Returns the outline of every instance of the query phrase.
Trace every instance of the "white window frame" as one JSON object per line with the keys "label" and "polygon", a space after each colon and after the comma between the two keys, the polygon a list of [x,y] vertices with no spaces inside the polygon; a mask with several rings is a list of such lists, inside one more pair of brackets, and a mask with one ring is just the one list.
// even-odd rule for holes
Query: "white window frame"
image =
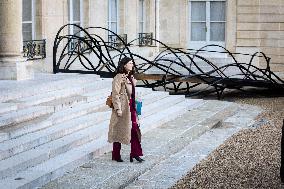
{"label": "white window frame", "polygon": [[[227,8],[227,0],[188,0],[188,8],[189,16],[188,32],[188,47],[192,47],[192,44],[203,43],[201,46],[204,46],[208,44],[213,43],[223,46],[227,45],[226,44],[226,26],[227,22],[226,18],[225,21],[211,21],[210,16],[210,3],[215,1],[219,2],[221,1],[225,2]],[[191,41],[191,22],[192,24],[191,15],[191,2],[203,2],[201,1],[206,2],[206,41]],[[210,38],[210,24],[213,23],[218,23],[225,23],[225,36],[224,41],[211,41]],[[225,19],[227,16],[227,10],[225,10]],[[193,47],[194,48],[196,48],[194,44]]]}
{"label": "white window frame", "polygon": [[[31,7],[32,5],[31,10],[32,12],[31,13],[32,15],[31,16],[32,20],[30,21],[23,21],[22,19],[22,26],[23,28],[23,24],[30,24],[28,23],[32,24],[32,40],[35,40],[36,34],[35,28],[36,30],[35,21],[35,11],[36,13],[35,8],[36,8],[35,3],[36,0],[31,0]],[[23,9],[22,11],[24,11]]]}
{"label": "white window frame", "polygon": [[[108,0],[108,22],[107,20],[108,25],[108,29],[112,31],[111,29],[111,25],[112,23],[116,23],[116,33],[119,34],[119,0],[116,0],[117,7],[116,8],[116,21],[112,21],[111,19],[112,17],[111,4],[111,0]],[[112,35],[111,31],[110,33],[109,31],[109,35]]]}
{"label": "white window frame", "polygon": [[[139,28],[139,33],[145,33],[146,31],[146,4],[145,0],[139,0],[139,22],[138,20]],[[140,15],[140,11],[142,11],[142,18]],[[142,23],[142,27],[141,29],[141,25]],[[141,1],[142,3],[140,3]],[[140,5],[142,4],[142,6]]]}
{"label": "white window frame", "polygon": [[[68,0],[68,9],[69,13],[68,22],[70,24],[75,24],[79,23],[78,25],[82,27],[82,23],[84,19],[83,8],[83,0],[79,0],[80,2],[80,21],[74,21],[73,18],[73,0]],[[73,35],[74,33],[74,26],[69,26],[69,35]],[[80,36],[82,36],[83,35],[81,31]]]}

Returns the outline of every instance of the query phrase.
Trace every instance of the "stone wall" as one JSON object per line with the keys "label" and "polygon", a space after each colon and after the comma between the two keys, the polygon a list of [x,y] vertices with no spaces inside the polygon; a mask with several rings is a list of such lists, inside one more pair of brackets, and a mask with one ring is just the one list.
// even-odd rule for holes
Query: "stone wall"
{"label": "stone wall", "polygon": [[[271,70],[279,72],[284,72],[284,0],[237,0],[237,44],[236,44],[238,52],[248,52],[252,53],[256,51],[264,52],[267,56],[271,57]],[[264,67],[264,62],[260,58],[259,65]]]}
{"label": "stone wall", "polygon": [[187,1],[183,0],[174,1],[170,0],[160,0],[159,3],[159,40],[172,47],[186,47],[186,39],[187,23],[186,19],[187,7]]}

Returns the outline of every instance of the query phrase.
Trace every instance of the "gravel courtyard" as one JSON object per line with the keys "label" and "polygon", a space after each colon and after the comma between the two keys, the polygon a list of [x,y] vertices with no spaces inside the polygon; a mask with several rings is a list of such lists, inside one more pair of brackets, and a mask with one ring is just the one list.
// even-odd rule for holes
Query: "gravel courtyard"
{"label": "gravel courtyard", "polygon": [[280,152],[281,130],[284,117],[284,97],[268,97],[234,94],[231,97],[225,96],[223,100],[235,101],[239,103],[255,105],[262,107],[265,111],[258,117],[258,121],[254,128],[243,130],[237,133],[230,138],[223,144],[209,155],[206,159],[201,162],[196,166],[183,178],[177,182],[173,189],[184,188],[200,188],[204,189],[221,188],[276,188],[284,188],[281,184],[279,173],[280,165]]}

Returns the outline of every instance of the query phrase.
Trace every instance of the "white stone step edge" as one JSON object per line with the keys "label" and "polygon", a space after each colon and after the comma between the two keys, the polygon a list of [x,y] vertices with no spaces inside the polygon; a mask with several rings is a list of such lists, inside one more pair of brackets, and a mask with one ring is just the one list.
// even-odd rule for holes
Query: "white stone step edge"
{"label": "white stone step edge", "polygon": [[[52,123],[52,125],[64,122],[65,121],[79,117],[95,111],[100,108],[105,106],[104,102],[104,99],[103,99],[89,103],[85,103],[71,108],[65,109],[59,112],[56,112],[53,114],[46,120],[44,121],[51,121]],[[39,129],[43,129],[45,128],[41,128]],[[52,108],[51,106],[50,108]]]}
{"label": "white stone step edge", "polygon": [[17,128],[13,130],[5,131],[1,131],[0,134],[0,143],[13,139],[17,138],[26,134],[27,134],[46,128],[52,126],[52,120],[45,120],[43,121],[34,123],[30,123],[26,125],[19,128]]}
{"label": "white stone step edge", "polygon": [[[98,144],[96,140],[89,143],[83,145],[77,148],[75,148],[65,153],[59,155],[51,159],[44,162],[40,165],[35,166],[17,174],[16,173],[16,177],[22,177],[27,178],[22,174],[26,174],[26,176],[31,176],[31,175],[38,177],[39,176],[46,176],[45,174],[50,175],[50,170],[45,173],[41,170],[41,174],[37,173],[33,175],[33,171],[38,169],[40,167],[44,167],[48,168],[50,166],[54,167],[55,166],[59,166],[55,170],[51,171],[52,172],[57,170],[62,172],[58,175],[51,179],[54,179],[63,174],[62,170],[64,165],[71,166],[69,163],[73,164],[75,162],[79,159],[85,159],[82,157],[90,156],[95,150]],[[166,110],[161,111],[160,115],[153,115],[148,117],[149,120],[146,122],[142,122],[143,126],[141,129],[143,134],[161,125],[166,122],[176,118],[175,116],[179,116],[179,115],[183,114],[186,109],[185,105],[176,105],[171,108]],[[111,146],[107,141],[107,136],[106,134],[101,137],[100,142],[103,147],[107,148],[106,151],[99,149],[101,155],[102,153],[110,151]],[[14,178],[8,178],[0,181],[0,186],[8,186],[4,184],[13,182],[16,183],[24,180],[19,180],[15,181]],[[72,169],[85,162],[91,158],[87,158],[84,162],[80,162],[79,164],[72,165]],[[38,183],[33,186],[40,186],[46,183],[51,180],[45,180],[44,178],[45,182],[43,183]],[[75,156],[73,153],[79,150]],[[48,166],[45,164],[50,164],[51,161],[53,163]],[[38,182],[32,178],[31,182],[33,181]],[[64,163],[62,163],[62,159],[65,159]],[[68,162],[71,158],[72,162]],[[57,163],[58,160],[61,163]],[[33,183],[28,183],[31,184]]]}
{"label": "white stone step edge", "polygon": [[[91,92],[84,94],[81,96],[86,96],[87,98],[87,102],[91,102],[99,99],[106,99],[111,93],[111,88],[106,88],[98,91],[92,92]],[[150,89],[138,87],[136,89],[136,94],[140,93],[138,94],[140,95],[144,98],[150,94],[151,94],[155,93]]]}
{"label": "white stone step edge", "polygon": [[[22,136],[26,134],[32,133],[38,131],[63,122],[66,121],[94,112],[100,108],[105,106],[104,101],[104,99],[92,102],[83,104],[76,106],[73,108],[66,109],[59,112],[56,112],[46,119],[39,124],[39,123],[28,125],[22,128],[18,128],[14,131],[10,131],[9,133],[3,133],[2,131],[1,135],[3,135],[3,139],[5,139],[0,142],[4,142],[7,140],[17,138]],[[54,110],[53,107],[44,106],[50,109]],[[36,109],[38,106],[34,107],[31,107],[31,109]]]}
{"label": "white stone step edge", "polygon": [[[145,106],[142,110],[142,114],[147,114],[145,115],[153,114],[153,113],[161,111],[164,108],[166,108],[173,105],[183,101],[185,100],[185,97],[182,95],[176,95],[172,96],[168,96],[157,101],[160,103],[154,103],[154,102],[148,106]],[[143,105],[142,106],[143,108]]]}
{"label": "white stone step edge", "polygon": [[[106,107],[105,103],[106,99],[107,96],[104,96],[104,97],[96,99],[95,101],[91,101],[88,103],[84,103],[77,105],[79,106],[74,106],[74,107],[70,109],[70,108],[65,109],[59,112],[57,112],[50,117],[53,121],[53,123],[63,122],[63,121],[80,116],[85,114],[89,112],[86,112],[87,108],[94,108],[92,104],[96,103],[95,104],[99,107],[95,108],[95,109],[103,107]],[[77,110],[75,113],[74,110]]]}
{"label": "white stone step edge", "polygon": [[48,118],[53,121],[51,122],[54,124],[60,123],[72,119],[82,116],[95,111],[99,109],[100,108],[105,107],[105,99],[101,99],[96,101],[88,103],[84,103],[77,106],[75,106],[71,108],[65,109],[61,111],[55,113],[51,116]]}
{"label": "white stone step edge", "polygon": [[[45,143],[60,137],[62,137],[62,134],[71,134],[64,130],[69,127],[68,126],[68,125],[66,127],[56,124],[55,124],[50,127],[40,130],[37,132],[33,132],[29,134],[25,135],[22,136],[15,139],[5,141],[1,143],[0,144],[1,153],[0,154],[0,159],[4,159],[10,157],[14,155],[22,152],[29,149]],[[165,108],[183,101],[184,100],[183,96],[167,96],[167,97],[154,102],[152,104],[146,105],[144,109],[145,113],[142,117],[146,117]],[[77,115],[81,113],[77,113],[75,118],[71,119],[68,124],[72,121],[76,121],[76,118],[80,119],[82,119],[77,117]],[[76,132],[76,126],[74,126],[70,131]],[[51,132],[48,136],[50,137],[45,136],[50,132]],[[65,114],[67,115],[72,116],[72,114]],[[80,124],[78,127],[81,128]],[[52,132],[55,132],[55,134],[53,133]],[[61,123],[63,122],[58,122]]]}
{"label": "white stone step edge", "polygon": [[[46,103],[51,102],[57,100],[58,100],[58,104],[54,106],[54,111],[57,111],[63,108],[74,106],[74,104],[78,104],[82,101],[85,102],[83,98],[78,101],[74,98],[74,96],[79,95],[83,95],[87,92],[85,91],[90,91],[90,88],[96,88],[97,91],[104,90],[100,87],[104,87],[106,86],[101,84],[97,84],[102,82],[100,81],[95,81],[91,84],[78,86],[72,88],[68,87],[69,88],[61,89],[56,91],[52,91],[27,97],[16,99],[16,103],[1,103],[0,106],[0,112],[2,111],[1,110],[7,113],[12,113],[13,111],[14,110],[26,108],[28,107],[37,105],[42,106],[49,106],[44,103]],[[70,102],[65,102],[64,99],[68,100],[68,98],[70,98]],[[11,108],[7,109],[8,108],[5,109],[6,106],[11,106]],[[64,100],[61,104],[60,99]],[[3,104],[3,108],[1,109],[1,104]]]}
{"label": "white stone step edge", "polygon": [[15,111],[6,113],[7,114],[2,114],[0,118],[0,128],[8,125],[20,123],[26,121],[48,114],[53,113],[54,109],[51,107],[42,106],[38,106],[36,107],[32,107],[25,109]]}
{"label": "white stone step edge", "polygon": [[61,138],[65,136],[89,127],[93,126],[93,124],[97,124],[101,121],[106,120],[110,117],[110,112],[97,112],[99,113],[94,113],[86,115],[82,117],[67,121],[63,123],[57,124],[51,127],[31,133],[15,139],[10,140],[0,143],[0,160],[2,160],[23,152],[36,147],[57,139]]}
{"label": "white stone step edge", "polygon": [[[1,135],[0,142],[6,141],[7,140],[16,138],[21,136],[27,134],[38,131],[39,130],[47,128],[55,124],[61,123],[61,122],[70,120],[80,116],[82,116],[91,112],[95,111],[100,108],[105,106],[105,98],[107,97],[101,97],[99,98],[94,98],[87,103],[83,103],[77,104],[73,107],[65,109],[63,109],[59,112],[55,112],[49,119],[45,120],[39,124],[32,124],[23,128],[20,128],[16,130],[9,133],[0,133]],[[146,93],[144,97],[146,97],[149,95],[153,95],[150,93]],[[161,93],[158,93],[154,92],[155,96]],[[147,105],[147,101],[145,101],[144,104]],[[148,92],[151,92],[149,91],[145,90]]]}
{"label": "white stone step edge", "polygon": [[99,120],[97,121],[89,122],[88,125],[94,125],[80,130],[76,132],[71,134],[44,144],[35,148],[29,150],[13,156],[7,159],[0,161],[1,168],[0,169],[0,179],[17,173],[17,172],[36,165],[51,158],[66,152],[67,151],[89,142],[97,139],[101,135],[107,131],[107,127],[110,120]]}
{"label": "white stone step edge", "polygon": [[27,88],[21,88],[14,90],[8,91],[4,91],[0,93],[0,102],[5,102],[10,100],[14,100],[16,99],[35,95],[39,93],[58,90],[65,88],[68,86],[72,87],[72,85],[77,85],[81,83],[82,84],[92,82],[95,80],[101,80],[98,75],[91,75],[93,76],[85,75],[76,75],[72,78],[69,78],[69,77],[65,79],[52,81],[44,84],[44,85],[39,84],[35,86],[31,86]]}
{"label": "white stone step edge", "polygon": [[205,119],[200,120],[193,125],[192,126],[190,122],[189,124],[190,126],[181,133],[175,137],[168,141],[168,143],[172,143],[172,141],[173,141],[180,138],[181,136],[186,134],[187,133],[197,133],[197,135],[200,135],[213,128],[216,127],[220,126],[220,124],[229,117],[230,117],[238,113],[239,107],[237,104],[233,103],[228,103],[221,105],[221,108],[213,113],[204,118]]}
{"label": "white stone step edge", "polygon": [[100,90],[105,87],[108,86],[106,83],[102,84],[103,82],[99,80],[97,80],[95,81],[86,85],[83,85],[81,84],[70,87],[71,86],[65,86],[67,87],[60,90],[46,92],[38,94],[33,96],[22,98],[17,99],[17,101],[23,102],[18,104],[19,108],[36,105],[50,101],[58,99],[65,98],[76,95],[82,95],[87,91],[91,91],[89,90],[96,88],[94,89]]}
{"label": "white stone step edge", "polygon": [[192,99],[186,98],[185,100],[188,107],[188,110],[191,110],[196,109],[201,106],[205,103],[205,100],[201,99]]}
{"label": "white stone step edge", "polygon": [[[7,133],[0,133],[4,136],[6,134],[5,139],[1,140],[1,142],[11,139],[14,139],[33,132],[44,129],[56,124],[73,119],[77,117],[83,116],[91,112],[93,112],[100,108],[105,106],[102,100],[86,104],[82,104],[81,106],[75,106],[75,108],[71,108],[63,110],[60,112],[56,112],[53,114],[48,118],[39,123],[33,123],[26,125],[23,127],[19,127],[14,130],[12,130]],[[50,108],[52,108],[53,109],[54,108],[50,106]]]}
{"label": "white stone step edge", "polygon": [[[95,81],[91,84],[85,85],[81,85],[71,88],[73,87],[67,87],[67,88],[55,91],[50,91],[45,93],[39,94],[36,95],[23,98],[15,99],[16,101],[14,104],[18,107],[13,109],[9,111],[6,111],[6,113],[10,112],[10,113],[14,112],[12,110],[22,109],[25,108],[36,105],[41,105],[46,102],[56,100],[58,99],[71,97],[75,95],[78,95],[83,94],[90,89],[87,89],[91,87],[96,87],[96,89],[100,90],[102,86],[103,87],[106,87],[101,84],[101,81]],[[59,104],[58,106],[63,106],[63,104]],[[98,84],[99,82],[99,86]],[[0,110],[1,112],[1,108]]]}
{"label": "white stone step edge", "polygon": [[17,110],[17,105],[14,103],[0,103],[0,117],[2,113],[3,114],[4,114],[11,111],[16,110]]}
{"label": "white stone step edge", "polygon": [[71,108],[75,106],[80,104],[88,102],[87,101],[87,97],[79,95],[75,95],[73,96],[69,96],[65,98],[57,99],[46,102],[39,104],[39,106],[49,106],[54,108],[54,112],[58,112],[67,108]]}

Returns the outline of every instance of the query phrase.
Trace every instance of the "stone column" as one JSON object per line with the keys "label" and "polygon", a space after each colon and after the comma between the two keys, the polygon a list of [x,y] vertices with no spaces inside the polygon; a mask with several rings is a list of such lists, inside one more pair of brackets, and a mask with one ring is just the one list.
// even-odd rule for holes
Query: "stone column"
{"label": "stone column", "polygon": [[29,79],[33,77],[32,67],[30,61],[28,62],[23,59],[21,53],[23,48],[22,35],[22,0],[0,0],[0,25],[1,23],[0,32],[0,79],[4,79],[7,80],[11,79],[16,80],[20,80]]}

